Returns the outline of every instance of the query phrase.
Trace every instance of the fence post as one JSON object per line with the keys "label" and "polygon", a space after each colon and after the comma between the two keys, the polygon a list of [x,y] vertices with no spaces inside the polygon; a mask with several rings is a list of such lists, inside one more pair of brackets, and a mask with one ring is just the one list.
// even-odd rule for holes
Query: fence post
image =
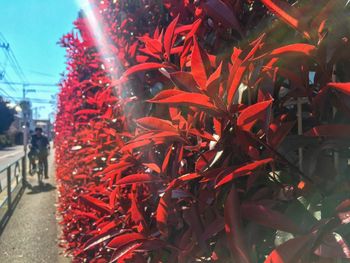
{"label": "fence post", "polygon": [[[302,106],[302,102],[301,98],[297,98],[297,120],[298,130],[298,134],[300,137],[303,133],[303,129]],[[303,148],[299,146],[298,151],[299,163],[299,167],[300,171],[303,171]]]}
{"label": "fence post", "polygon": [[27,186],[26,173],[26,156],[23,156],[22,159],[22,187],[26,187]]}
{"label": "fence post", "polygon": [[20,166],[18,161],[17,160],[14,170],[14,176],[16,180],[16,186],[18,185],[19,181],[19,172]]}
{"label": "fence post", "polygon": [[9,213],[12,209],[12,202],[11,198],[12,200],[11,191],[11,167],[10,165],[7,169],[7,193],[8,209]]}

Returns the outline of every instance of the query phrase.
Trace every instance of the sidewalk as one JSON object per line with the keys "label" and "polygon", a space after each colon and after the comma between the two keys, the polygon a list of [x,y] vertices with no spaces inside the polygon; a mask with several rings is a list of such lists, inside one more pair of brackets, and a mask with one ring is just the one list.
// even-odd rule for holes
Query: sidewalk
{"label": "sidewalk", "polygon": [[70,262],[70,260],[59,255],[60,251],[58,245],[59,229],[56,218],[56,194],[55,179],[53,161],[53,152],[49,158],[50,179],[45,181],[46,186],[40,190],[38,186],[37,178],[28,176],[28,181],[33,187],[33,189],[26,189],[8,223],[0,237],[0,262],[17,263],[26,263],[30,262],[37,263],[63,263]]}

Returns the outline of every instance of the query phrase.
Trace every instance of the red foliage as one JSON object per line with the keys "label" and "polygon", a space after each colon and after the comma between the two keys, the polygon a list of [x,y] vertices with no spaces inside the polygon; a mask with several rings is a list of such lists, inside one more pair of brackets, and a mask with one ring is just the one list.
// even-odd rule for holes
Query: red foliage
{"label": "red foliage", "polygon": [[[75,24],[77,31],[63,37],[61,43],[68,53],[68,73],[63,80],[56,123],[56,156],[63,230],[66,249],[74,256],[74,262],[284,262],[331,262],[350,258],[349,240],[349,179],[345,176],[347,169],[349,117],[349,88],[350,74],[345,70],[350,61],[349,42],[349,7],[340,1],[327,0],[293,1],[274,0],[250,1],[209,0],[119,1],[106,0],[94,2],[95,14],[102,25],[107,41],[102,48],[95,43],[86,18],[80,17]],[[301,148],[304,153],[301,166]]]}

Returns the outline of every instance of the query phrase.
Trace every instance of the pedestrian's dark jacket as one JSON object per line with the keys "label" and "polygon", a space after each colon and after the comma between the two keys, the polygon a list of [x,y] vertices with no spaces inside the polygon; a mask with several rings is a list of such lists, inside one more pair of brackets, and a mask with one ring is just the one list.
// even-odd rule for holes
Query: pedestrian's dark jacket
{"label": "pedestrian's dark jacket", "polygon": [[38,136],[35,134],[34,133],[31,140],[32,150],[37,150],[42,154],[46,154],[48,153],[48,149],[49,141],[47,137],[43,135],[39,136]]}

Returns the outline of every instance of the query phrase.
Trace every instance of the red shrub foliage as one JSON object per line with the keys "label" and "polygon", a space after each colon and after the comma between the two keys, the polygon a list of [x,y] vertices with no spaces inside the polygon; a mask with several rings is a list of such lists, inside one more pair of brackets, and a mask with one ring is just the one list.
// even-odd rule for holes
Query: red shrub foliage
{"label": "red shrub foliage", "polygon": [[350,96],[350,40],[349,7],[347,1],[329,0],[286,1],[282,0],[163,0],[118,1],[106,0],[93,2],[95,14],[102,27],[106,40],[103,48],[99,46],[86,18],[82,14],[75,24],[77,31],[63,37],[61,43],[68,51],[68,73],[63,80],[56,123],[56,158],[64,241],[75,262],[339,262],[349,260],[350,218],[348,164],[350,128],[349,124]]}

